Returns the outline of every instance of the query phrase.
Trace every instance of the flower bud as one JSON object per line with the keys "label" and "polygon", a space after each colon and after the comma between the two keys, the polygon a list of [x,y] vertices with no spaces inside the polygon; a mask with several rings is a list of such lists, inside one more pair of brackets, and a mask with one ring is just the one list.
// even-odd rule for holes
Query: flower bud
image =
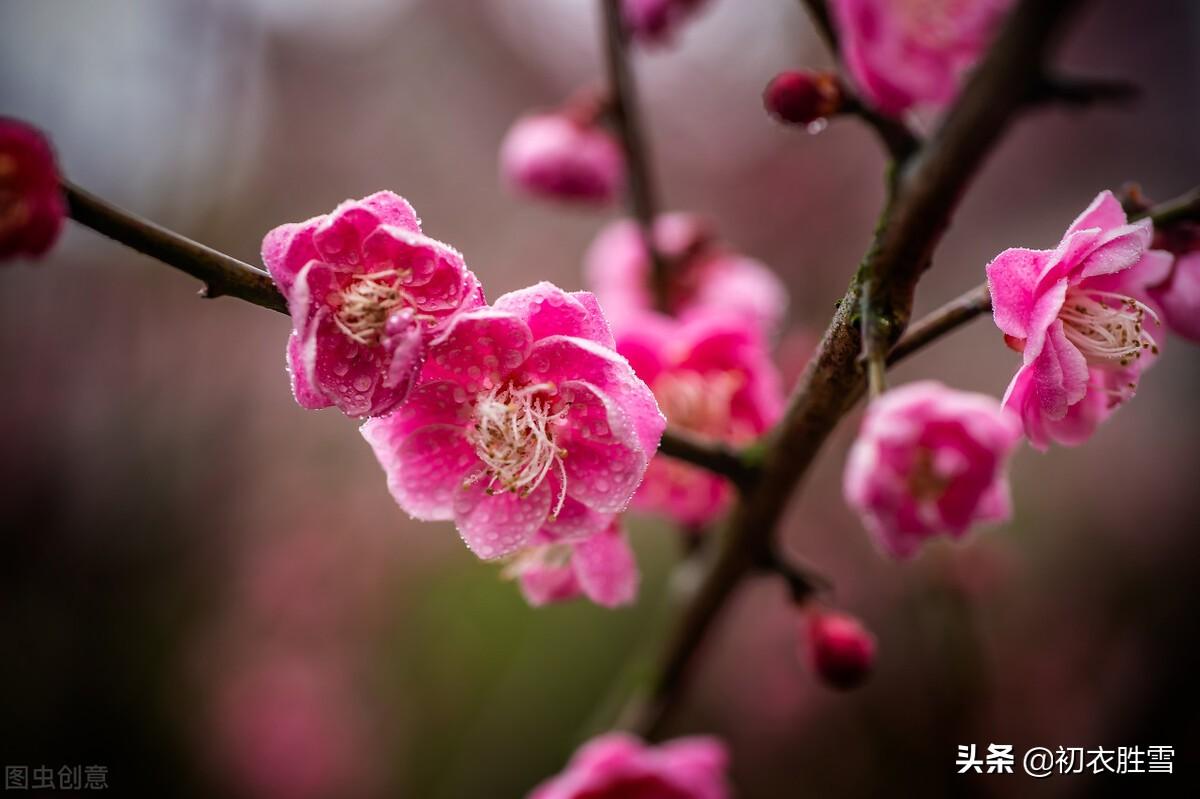
{"label": "flower bud", "polygon": [[592,121],[581,121],[569,113],[553,112],[527,115],[516,121],[506,136],[500,151],[501,174],[507,183],[522,192],[545,199],[583,203],[606,204],[615,198],[623,182],[624,160],[620,147],[613,135]]}
{"label": "flower bud", "polygon": [[828,72],[800,71],[784,71],[773,78],[763,92],[764,107],[773,117],[785,123],[806,125],[836,113],[843,107],[844,94],[835,75]]}
{"label": "flower bud", "polygon": [[809,612],[802,623],[809,663],[814,672],[831,687],[846,690],[859,686],[869,676],[874,664],[876,649],[875,637],[856,618],[843,613],[814,610]]}
{"label": "flower bud", "polygon": [[54,243],[61,230],[67,207],[60,186],[60,178],[51,146],[38,130],[20,121],[0,117],[0,260],[23,256],[36,257],[43,255]]}

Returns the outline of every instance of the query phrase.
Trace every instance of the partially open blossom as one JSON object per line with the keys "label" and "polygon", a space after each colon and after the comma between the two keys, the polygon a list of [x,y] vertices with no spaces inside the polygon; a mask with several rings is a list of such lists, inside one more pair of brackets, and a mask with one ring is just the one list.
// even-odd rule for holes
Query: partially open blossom
{"label": "partially open blossom", "polygon": [[[657,217],[653,231],[656,249],[671,264],[670,281],[666,293],[667,313],[682,318],[720,314],[750,321],[767,335],[774,335],[787,308],[787,292],[779,278],[765,264],[729,249],[717,239],[708,223],[701,216],[685,213],[671,213]],[[616,330],[624,327],[628,320],[655,306],[651,275],[651,262],[639,227],[632,220],[619,220],[601,231],[592,244],[585,258],[585,272],[588,283],[599,299]]]}
{"label": "partially open blossom", "polygon": [[838,33],[844,64],[864,100],[885,115],[898,116],[914,106],[943,107],[955,98],[965,71],[977,62],[989,44],[1012,0],[832,0],[832,14]]}
{"label": "partially open blossom", "polygon": [[768,84],[763,93],[764,107],[771,115],[783,122],[805,125],[837,113],[841,108],[844,98],[844,94],[836,76],[828,72],[802,71],[784,71],[775,76]]}
{"label": "partially open blossom", "polygon": [[518,119],[507,133],[500,150],[500,166],[502,178],[516,189],[544,199],[602,204],[613,201],[621,187],[624,175],[624,158],[619,144],[611,133],[593,121],[568,112],[547,112],[527,115]]}
{"label": "partially open blossom", "polygon": [[[754,440],[778,420],[784,403],[778,371],[769,358],[762,336],[754,326],[736,317],[695,315],[683,321],[647,311],[616,332],[617,350],[628,359],[635,372],[651,387],[670,425],[706,441],[742,445]],[[662,455],[651,461],[645,480],[634,499],[634,507],[667,515],[684,525],[698,526],[712,520],[727,507],[733,489],[722,476]]]}
{"label": "partially open blossom", "polygon": [[1006,468],[1009,457],[1021,437],[1020,421],[989,396],[952,390],[935,381],[921,381],[887,391],[869,405],[858,436],[849,453],[844,478],[844,495],[884,550],[898,559],[911,556],[925,539],[941,534],[960,537],[976,522],[1003,521],[1011,514]]}
{"label": "partially open blossom", "polygon": [[58,238],[66,212],[66,205],[60,185],[60,176],[52,148],[40,131],[20,121],[0,117],[0,261],[22,256],[35,257],[43,255]]}
{"label": "partially open blossom", "polygon": [[[1022,364],[1006,393],[1004,405],[1019,412],[1032,445],[1044,450],[1052,440],[1068,445],[1079,444],[1091,434],[1099,393],[1112,408],[1133,396],[1140,375],[1157,354],[1161,334],[1148,287],[1161,282],[1170,271],[1171,255],[1148,248],[1152,233],[1150,220],[1128,223],[1124,211],[1110,192],[1105,191],[1071,224],[1056,250],[1008,249],[986,266],[995,320],[1010,347],[1022,353]],[[1089,406],[1072,412],[1072,408],[1087,399]],[[1089,424],[1077,424],[1086,417]]]}
{"label": "partially open blossom", "polygon": [[500,297],[493,306],[461,313],[429,350],[420,382],[406,403],[390,416],[367,421],[362,430],[388,476],[388,485],[399,505],[416,519],[454,520],[464,541],[481,559],[499,558],[523,548],[540,528],[567,511],[572,501],[599,515],[623,511],[643,477],[647,463],[657,448],[665,422],[649,388],[614,349],[611,334],[594,296],[586,292],[566,293],[546,282]]}
{"label": "partially open blossom", "polygon": [[669,42],[682,24],[705,4],[709,0],[621,0],[623,17],[633,37],[643,43],[658,44]]}
{"label": "partially open blossom", "polygon": [[656,747],[647,746],[635,737],[622,733],[610,733],[591,740],[579,749],[563,772],[541,784],[528,795],[528,799],[727,799],[730,792],[724,775],[728,765],[728,754],[723,744],[715,738],[705,737],[679,738]]}
{"label": "partially open blossom", "polygon": [[1151,289],[1151,295],[1160,310],[1164,323],[1174,333],[1193,342],[1200,342],[1200,250],[1182,255],[1175,259],[1174,266],[1166,280]]}
{"label": "partially open blossom", "polygon": [[804,648],[811,668],[824,682],[833,687],[845,690],[856,687],[866,680],[873,668],[876,654],[876,639],[857,618],[844,613],[814,609],[806,612],[802,621]]}
{"label": "partially open blossom", "polygon": [[596,604],[611,608],[631,603],[636,597],[639,575],[635,558],[619,523],[614,517],[602,531],[579,537],[561,531],[564,513],[554,523],[548,524],[535,534],[528,547],[520,553],[505,572],[518,580],[522,593],[530,604],[536,607],[584,596]]}
{"label": "partially open blossom", "polygon": [[447,245],[423,235],[413,209],[404,199],[390,192],[379,192],[361,200],[343,202],[332,213],[277,227],[265,236],[261,255],[270,274],[286,298],[293,323],[287,356],[296,401],[303,407],[313,409],[335,406],[351,417],[387,414],[405,399],[420,368],[427,342],[441,331],[456,312],[483,304],[482,290],[459,253]]}

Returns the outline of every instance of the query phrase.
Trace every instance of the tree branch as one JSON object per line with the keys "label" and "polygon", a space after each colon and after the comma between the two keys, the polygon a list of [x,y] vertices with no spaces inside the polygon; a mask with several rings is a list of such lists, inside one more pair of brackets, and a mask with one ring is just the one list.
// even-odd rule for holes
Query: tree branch
{"label": "tree branch", "polygon": [[620,0],[601,0],[604,16],[606,64],[608,73],[610,113],[617,128],[625,157],[629,200],[632,214],[639,226],[652,266],[651,282],[657,308],[664,312],[667,308],[670,266],[658,249],[653,234],[654,224],[658,211],[657,198],[649,161],[649,149],[643,134],[635,84],[628,57],[628,35],[622,17]]}
{"label": "tree branch", "polygon": [[658,453],[687,462],[728,478],[738,487],[745,487],[752,478],[754,471],[737,450],[722,442],[712,442],[700,439],[686,429],[668,428],[662,437]]}
{"label": "tree branch", "polygon": [[69,214],[72,219],[104,235],[193,276],[206,284],[201,295],[206,297],[233,296],[284,314],[288,313],[286,302],[267,272],[187,238],[116,206],[88,192],[64,179],[61,184],[68,203]]}
{"label": "tree branch", "polygon": [[683,691],[695,655],[721,608],[745,575],[771,549],[780,518],[825,439],[863,390],[863,376],[858,364],[861,347],[857,327],[862,280],[870,280],[875,306],[887,313],[887,337],[894,342],[908,323],[915,286],[968,183],[1044,74],[1044,62],[1058,31],[1079,0],[1021,0],[938,130],[906,166],[894,184],[895,194],[885,213],[865,263],[848,290],[789,403],[784,419],[771,439],[757,480],[734,510],[722,552],[683,615],[679,631],[668,650],[640,728],[649,738],[661,735],[665,719]]}

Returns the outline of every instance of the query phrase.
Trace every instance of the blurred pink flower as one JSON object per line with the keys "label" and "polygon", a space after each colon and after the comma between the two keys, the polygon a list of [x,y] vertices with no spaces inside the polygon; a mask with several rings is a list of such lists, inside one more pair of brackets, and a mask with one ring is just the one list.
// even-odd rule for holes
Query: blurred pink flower
{"label": "blurred pink flower", "polygon": [[943,107],[955,98],[964,72],[981,57],[1012,0],[832,0],[832,14],[839,36],[844,64],[866,102],[885,115],[898,116],[915,106]]}
{"label": "blurred pink flower", "polygon": [[622,733],[610,733],[591,740],[578,750],[564,771],[534,789],[527,799],[725,799],[730,795],[724,775],[728,762],[727,750],[718,739],[706,737],[680,738],[651,749],[633,736]]}
{"label": "blurred pink flower", "polygon": [[[768,335],[773,335],[781,323],[787,307],[787,292],[779,278],[763,263],[732,251],[716,240],[710,225],[699,216],[686,213],[671,213],[658,216],[653,231],[656,248],[672,265],[666,312],[684,319],[694,316],[726,315],[751,322]],[[638,225],[630,220],[618,220],[599,233],[585,256],[585,275],[589,286],[597,295],[615,329],[623,329],[630,319],[654,307],[650,261]]]}
{"label": "blurred pink flower", "polygon": [[1157,342],[1147,327],[1147,315],[1157,325],[1157,315],[1147,304],[1150,298],[1148,287],[1166,277],[1172,258],[1167,252],[1148,250],[1152,232],[1149,219],[1129,224],[1124,212],[1111,192],[1105,191],[1071,224],[1056,250],[1008,249],[986,266],[995,321],[1011,347],[1022,353],[1023,361],[1004,398],[1004,404],[1020,413],[1032,445],[1045,450],[1051,440],[1070,445],[1081,443],[1093,432],[1099,397],[1090,398],[1088,409],[1070,410],[1092,393],[1100,393],[1111,407],[1132,397],[1140,374],[1159,352]]}
{"label": "blurred pink flower", "polygon": [[544,199],[602,204],[612,202],[623,183],[624,161],[620,146],[611,133],[583,116],[566,112],[548,112],[523,116],[513,124],[500,147],[500,168],[503,179],[516,189]]}
{"label": "blurred pink flower", "polygon": [[[643,313],[617,333],[617,351],[627,358],[636,373],[651,386],[669,424],[705,440],[744,445],[767,430],[782,413],[783,397],[778,371],[767,354],[762,336],[754,327],[735,317],[693,315],[686,322],[654,313]],[[652,459],[645,480],[633,501],[636,508],[662,513],[684,524],[698,526],[712,520],[724,510],[733,492],[728,482],[713,473],[664,456]]]}
{"label": "blurred pink flower", "polygon": [[389,488],[400,506],[418,520],[454,520],[466,545],[482,559],[498,558],[521,549],[548,520],[557,517],[572,499],[601,515],[619,512],[627,505],[659,443],[665,421],[649,388],[614,350],[611,333],[594,297],[586,292],[567,293],[546,282],[500,297],[493,306],[462,313],[431,347],[418,387],[399,410],[389,417],[369,420],[361,429],[388,476]]}
{"label": "blurred pink flower", "polygon": [[842,613],[813,609],[806,613],[803,622],[803,634],[804,646],[811,668],[827,685],[844,690],[856,687],[866,680],[874,666],[876,651],[875,637],[855,617]]}
{"label": "blurred pink flower", "polygon": [[333,663],[287,655],[275,655],[233,672],[228,680],[216,688],[213,744],[218,760],[241,795],[262,799],[319,799],[332,796],[361,796],[370,766],[367,751],[370,745],[365,720],[359,716],[348,677]]}
{"label": "blurred pink flower", "polygon": [[556,535],[555,528],[563,526],[558,523],[548,524],[534,536],[527,548],[520,553],[506,571],[508,575],[516,578],[527,601],[536,607],[584,596],[599,605],[611,608],[631,603],[636,597],[639,575],[635,558],[618,521],[614,517],[605,529],[582,538]]}
{"label": "blurred pink flower", "polygon": [[858,436],[849,453],[844,478],[844,495],[849,505],[857,511],[884,551],[897,558],[911,557],[923,540],[941,533],[960,538],[975,522],[1007,520],[1011,511],[1006,471],[1008,459],[1021,436],[1020,421],[989,396],[952,390],[935,381],[919,381],[888,391],[870,403]]}
{"label": "blurred pink flower", "polygon": [[623,16],[632,36],[639,41],[646,44],[661,44],[668,43],[683,24],[707,2],[707,0],[621,0]]}
{"label": "blurred pink flower", "polygon": [[1165,281],[1151,289],[1151,296],[1161,310],[1163,320],[1171,331],[1182,337],[1200,343],[1200,250],[1179,256]]}
{"label": "blurred pink flower", "polygon": [[66,211],[66,205],[60,184],[60,177],[52,148],[43,134],[35,128],[18,120],[0,117],[0,262],[20,256],[38,257],[44,254],[59,237]]}
{"label": "blurred pink flower", "polygon": [[287,354],[295,398],[302,407],[313,409],[335,406],[351,417],[387,414],[405,399],[419,370],[427,341],[439,332],[458,311],[483,305],[482,289],[455,249],[422,234],[414,210],[403,198],[385,191],[339,205],[332,213],[276,227],[263,238],[262,257],[273,279],[286,297],[293,323]]}

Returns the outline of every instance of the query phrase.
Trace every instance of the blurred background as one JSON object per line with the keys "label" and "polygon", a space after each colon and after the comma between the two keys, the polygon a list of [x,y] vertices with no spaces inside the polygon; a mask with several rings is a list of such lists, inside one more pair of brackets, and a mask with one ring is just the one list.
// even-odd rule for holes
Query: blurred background
{"label": "blurred background", "polygon": [[[45,262],[0,273],[0,574],[0,756],[7,765],[106,764],[114,795],[231,796],[255,799],[516,797],[559,768],[582,737],[610,725],[614,692],[643,676],[670,619],[670,566],[680,558],[676,531],[653,518],[630,521],[644,576],[639,604],[615,613],[582,604],[531,611],[497,568],[471,557],[448,524],[413,524],[388,497],[382,473],[352,423],[334,411],[304,412],[293,403],[282,364],[288,320],[234,299],[199,301],[192,279],[73,225]],[[1131,402],[1082,450],[1022,451],[1014,463],[1015,521],[898,565],[880,556],[840,500],[840,475],[857,414],[840,427],[786,521],[787,549],[836,583],[836,603],[863,617],[881,639],[877,675],[865,688],[843,696],[820,686],[797,657],[798,620],[777,582],[748,583],[719,625],[673,733],[716,732],[730,743],[738,796],[980,795],[999,796],[1183,795],[1183,777],[956,776],[956,745],[1173,746],[1183,775],[1200,763],[1197,480],[1200,475],[1200,351],[1176,339]],[[513,118],[601,78],[597,5],[589,0],[6,0],[0,4],[0,111],[47,129],[69,177],[103,196],[244,260],[255,261],[264,231],[387,187],[416,205],[428,233],[461,249],[492,297],[543,278],[581,289],[580,257],[608,216],[514,199],[497,182],[496,148]],[[672,48],[637,54],[636,64],[665,206],[710,214],[732,245],[775,266],[792,290],[792,330],[780,350],[786,374],[797,374],[866,245],[881,197],[883,159],[869,132],[846,120],[815,136],[774,125],[761,110],[759,91],[777,70],[828,61],[796,1],[716,0]],[[920,312],[980,282],[984,263],[1005,246],[1049,247],[1097,191],[1134,179],[1160,200],[1200,183],[1200,5],[1184,0],[1140,4],[1102,0],[1079,21],[1061,61],[1092,74],[1136,80],[1146,91],[1136,108],[1041,112],[1024,119],[978,177],[919,292]],[[992,325],[984,319],[905,363],[896,380],[928,377],[1000,396],[1017,364]]]}

